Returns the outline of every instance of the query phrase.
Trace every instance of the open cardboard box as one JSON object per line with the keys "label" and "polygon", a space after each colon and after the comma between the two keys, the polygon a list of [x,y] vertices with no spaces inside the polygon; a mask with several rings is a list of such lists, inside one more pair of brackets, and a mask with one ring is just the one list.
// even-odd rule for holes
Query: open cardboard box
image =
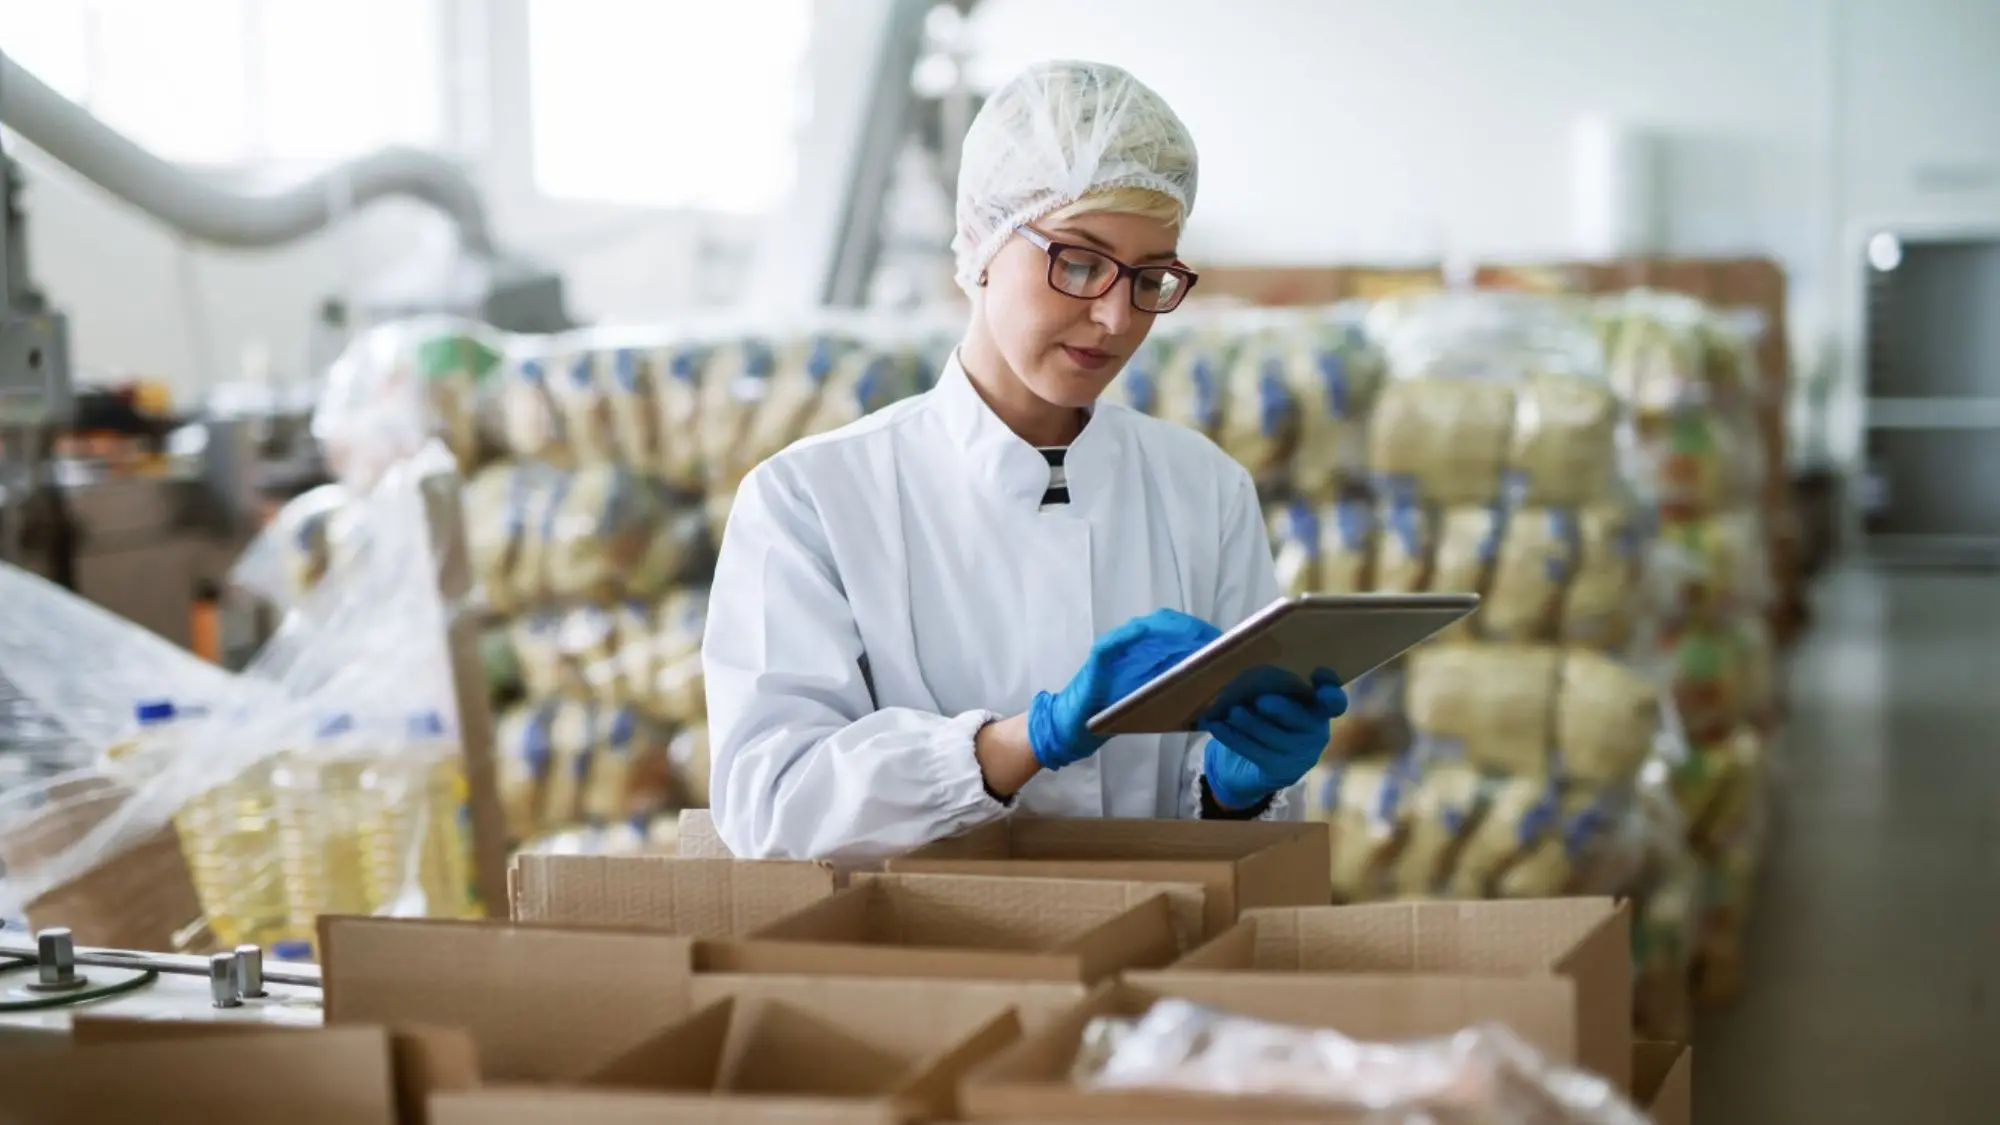
{"label": "open cardboard box", "polygon": [[688,859],[660,856],[577,856],[522,854],[514,858],[509,884],[510,916],[515,922],[599,928],[636,928],[700,937],[726,937],[750,933],[836,891],[837,873],[827,865],[806,862]]}
{"label": "open cardboard box", "polygon": [[1357,1040],[1391,1042],[1447,1035],[1505,1014],[1512,1029],[1558,1062],[1573,1058],[1572,983],[1555,978],[1377,977],[1288,978],[1244,975],[1233,979],[1155,974],[1144,983],[1120,982],[1103,985],[1075,1010],[1024,1038],[969,1074],[959,1094],[965,1116],[981,1120],[1255,1120],[1299,1118],[1325,1109],[1293,1098],[1154,1091],[1090,1091],[1072,1084],[1071,1071],[1088,1024],[1099,1016],[1138,1017],[1163,998],[1178,997],[1238,1015],[1302,1027],[1331,1028]]}
{"label": "open cardboard box", "polygon": [[889,872],[1049,877],[1199,884],[1206,888],[1206,935],[1213,936],[1228,928],[1244,908],[1327,904],[1331,898],[1329,827],[1324,823],[1010,817],[928,845],[886,862]]}
{"label": "open cardboard box", "polygon": [[1159,886],[1098,880],[1010,879],[977,876],[857,874],[852,885],[742,939],[702,942],[697,955],[702,971],[927,978],[1093,982],[1127,968],[1162,968],[1179,956],[1180,945],[1171,904]]}
{"label": "open cardboard box", "polygon": [[[1240,979],[1247,974],[1333,979],[1356,974],[1446,974],[1480,978],[1557,976],[1574,982],[1576,1062],[1627,1089],[1632,1078],[1632,979],[1628,909],[1606,898],[1568,898],[1539,900],[1404,903],[1251,910],[1230,930],[1170,967],[1168,973]],[[1525,1028],[1515,1030],[1533,1041]]]}
{"label": "open cardboard box", "polygon": [[[614,1090],[644,1096],[619,1108],[646,1108],[657,1122],[705,1122],[723,1105],[736,1116],[756,1120],[750,1111],[769,1107],[793,1114],[811,1110],[815,1119],[892,1123],[953,1116],[957,1083],[968,1067],[1018,1039],[1020,1028],[1015,1014],[944,1004],[910,1012],[869,1004],[836,1015],[806,1010],[780,1000],[722,999],[656,1035],[580,1083],[584,1095]],[[512,1094],[523,1095],[527,1106],[565,1118],[566,1093],[544,1089],[514,1091],[497,1087],[461,1095],[441,1095],[432,1102],[434,1125],[489,1123]],[[587,1095],[585,1109],[605,1104]]]}

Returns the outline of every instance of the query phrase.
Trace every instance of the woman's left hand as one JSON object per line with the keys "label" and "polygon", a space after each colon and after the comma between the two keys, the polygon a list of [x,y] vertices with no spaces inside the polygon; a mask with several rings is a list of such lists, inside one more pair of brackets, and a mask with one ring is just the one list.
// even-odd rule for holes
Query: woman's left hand
{"label": "woman's left hand", "polygon": [[1347,711],[1348,698],[1336,674],[1323,668],[1313,674],[1313,697],[1308,701],[1286,694],[1264,693],[1202,721],[1200,729],[1212,736],[1204,754],[1204,771],[1210,793],[1221,806],[1234,809],[1246,808],[1300,781],[1319,760],[1329,739],[1329,722]]}

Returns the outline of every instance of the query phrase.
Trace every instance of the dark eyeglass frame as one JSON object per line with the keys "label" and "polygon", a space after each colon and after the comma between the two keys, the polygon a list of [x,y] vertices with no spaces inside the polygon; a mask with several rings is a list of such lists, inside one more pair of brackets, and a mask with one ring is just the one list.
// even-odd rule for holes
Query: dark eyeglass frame
{"label": "dark eyeglass frame", "polygon": [[[1176,310],[1198,281],[1198,273],[1178,265],[1136,267],[1125,263],[1097,248],[1087,245],[1054,240],[1023,224],[1015,228],[1016,233],[1046,253],[1049,262],[1046,279],[1051,289],[1067,297],[1080,300],[1098,300],[1122,282],[1130,279],[1133,283],[1128,289],[1128,299],[1135,310],[1152,315],[1163,315]],[[1055,274],[1063,252],[1071,250],[1090,254],[1113,264],[1116,272],[1105,285],[1094,294],[1086,296],[1068,291],[1057,284]],[[1139,303],[1136,281],[1139,274],[1147,271],[1158,271],[1174,275],[1182,282],[1171,304],[1164,308],[1147,308]]]}

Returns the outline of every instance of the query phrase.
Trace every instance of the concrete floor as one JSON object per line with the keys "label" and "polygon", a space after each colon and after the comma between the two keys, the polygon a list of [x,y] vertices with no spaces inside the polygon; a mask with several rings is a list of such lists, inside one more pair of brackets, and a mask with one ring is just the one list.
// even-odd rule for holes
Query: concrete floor
{"label": "concrete floor", "polygon": [[2000,575],[1847,569],[1829,575],[1814,597],[1815,620],[1793,663],[1793,709],[1780,782],[1774,850],[1749,940],[1744,993],[1732,1006],[1702,1014],[1695,1041],[1696,1120],[1704,1125],[1963,1125],[2000,1119],[2000,763]]}

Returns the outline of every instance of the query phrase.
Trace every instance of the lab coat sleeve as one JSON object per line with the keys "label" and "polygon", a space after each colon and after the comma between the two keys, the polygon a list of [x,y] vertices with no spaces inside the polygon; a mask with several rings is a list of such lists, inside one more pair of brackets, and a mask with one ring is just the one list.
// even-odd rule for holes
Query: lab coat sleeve
{"label": "lab coat sleeve", "polygon": [[768,462],[746,477],[733,504],[716,567],[702,652],[712,757],[711,796],[713,822],[722,841],[739,858],[866,859],[897,853],[1004,815],[1007,807],[990,797],[974,753],[974,736],[994,715],[982,711],[946,716],[905,708],[876,709],[863,668],[863,647],[819,511],[782,462]]}
{"label": "lab coat sleeve", "polygon": [[[1269,534],[1253,480],[1247,471],[1239,469],[1223,513],[1219,579],[1214,601],[1213,623],[1224,630],[1237,625],[1282,596]],[[1208,736],[1198,735],[1189,739],[1181,798],[1183,817],[1198,818],[1201,807],[1199,779]],[[1297,820],[1303,817],[1302,783],[1276,794],[1272,804],[1258,819]]]}

